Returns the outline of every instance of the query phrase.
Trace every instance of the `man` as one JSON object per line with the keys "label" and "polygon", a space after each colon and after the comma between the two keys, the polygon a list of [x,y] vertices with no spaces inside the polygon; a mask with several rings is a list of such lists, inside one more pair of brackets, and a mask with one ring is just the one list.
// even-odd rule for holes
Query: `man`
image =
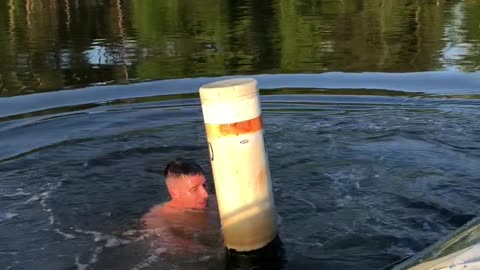
{"label": "man", "polygon": [[176,250],[180,253],[198,253],[214,249],[215,251],[222,246],[222,241],[218,208],[214,196],[209,201],[209,195],[207,191],[205,174],[201,167],[192,160],[178,159],[167,164],[164,173],[166,185],[171,198],[171,201],[154,206],[150,210],[141,220],[144,228],[154,233],[157,238],[157,244],[167,247],[172,251]]}
{"label": "man", "polygon": [[143,217],[142,222],[147,229],[151,229],[160,226],[165,223],[168,223],[168,217],[176,214],[180,214],[189,211],[200,211],[206,209],[209,195],[207,191],[205,173],[199,165],[193,161],[181,159],[178,159],[167,164],[164,173],[166,185],[171,198],[168,202],[155,206]]}

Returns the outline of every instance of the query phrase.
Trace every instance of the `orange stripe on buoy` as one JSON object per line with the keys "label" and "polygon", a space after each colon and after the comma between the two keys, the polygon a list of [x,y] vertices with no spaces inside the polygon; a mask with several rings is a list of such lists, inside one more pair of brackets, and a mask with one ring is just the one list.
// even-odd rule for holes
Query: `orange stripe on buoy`
{"label": "orange stripe on buoy", "polygon": [[226,124],[206,124],[206,132],[208,137],[237,136],[243,134],[251,133],[259,131],[263,128],[263,123],[262,116],[260,115],[257,117],[249,120],[238,122]]}

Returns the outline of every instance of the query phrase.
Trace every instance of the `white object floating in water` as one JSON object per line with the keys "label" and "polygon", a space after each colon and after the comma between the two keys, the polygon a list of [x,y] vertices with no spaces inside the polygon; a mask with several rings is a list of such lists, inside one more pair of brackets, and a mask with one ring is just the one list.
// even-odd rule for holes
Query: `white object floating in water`
{"label": "white object floating in water", "polygon": [[232,79],[206,84],[199,89],[202,104],[202,108],[210,154],[212,168],[224,239],[226,247],[240,252],[256,250],[265,246],[277,237],[277,226],[274,211],[274,203],[268,161],[263,138],[263,124],[256,79]]}

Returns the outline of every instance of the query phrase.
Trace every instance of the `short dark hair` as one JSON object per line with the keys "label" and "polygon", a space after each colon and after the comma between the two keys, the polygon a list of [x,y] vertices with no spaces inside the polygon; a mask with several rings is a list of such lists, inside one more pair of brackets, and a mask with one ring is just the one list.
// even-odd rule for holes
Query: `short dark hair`
{"label": "short dark hair", "polygon": [[205,174],[202,168],[195,162],[191,160],[180,158],[175,159],[175,160],[168,163],[165,168],[164,173],[165,178],[173,176],[174,177],[179,177],[183,175],[205,175]]}

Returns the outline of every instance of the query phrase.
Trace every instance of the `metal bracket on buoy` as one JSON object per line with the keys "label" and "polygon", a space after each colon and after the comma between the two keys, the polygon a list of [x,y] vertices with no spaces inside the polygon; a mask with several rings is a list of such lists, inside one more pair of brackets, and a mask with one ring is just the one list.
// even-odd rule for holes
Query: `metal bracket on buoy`
{"label": "metal bracket on buoy", "polygon": [[213,147],[211,143],[209,142],[208,141],[209,149],[210,153],[211,161],[214,161],[214,156]]}

